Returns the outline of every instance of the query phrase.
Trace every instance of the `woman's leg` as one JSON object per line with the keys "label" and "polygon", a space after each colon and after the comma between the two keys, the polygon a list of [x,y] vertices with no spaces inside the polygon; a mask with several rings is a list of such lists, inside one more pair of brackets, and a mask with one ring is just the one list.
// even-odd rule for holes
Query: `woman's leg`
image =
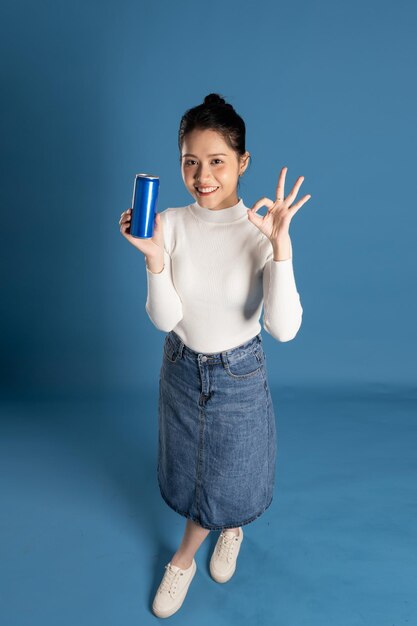
{"label": "woman's leg", "polygon": [[190,567],[193,559],[199,547],[210,532],[210,530],[202,527],[190,519],[187,519],[186,526],[183,538],[179,548],[170,561],[172,565],[178,566],[182,569],[186,569]]}

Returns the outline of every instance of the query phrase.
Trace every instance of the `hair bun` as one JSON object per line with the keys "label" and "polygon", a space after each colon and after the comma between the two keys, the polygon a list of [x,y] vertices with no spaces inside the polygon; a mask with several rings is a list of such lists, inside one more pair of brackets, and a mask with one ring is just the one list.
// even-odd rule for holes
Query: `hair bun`
{"label": "hair bun", "polygon": [[225,99],[220,96],[220,95],[216,93],[212,93],[208,95],[207,95],[204,100],[204,104],[211,105],[224,105],[233,108],[230,104],[226,103]]}

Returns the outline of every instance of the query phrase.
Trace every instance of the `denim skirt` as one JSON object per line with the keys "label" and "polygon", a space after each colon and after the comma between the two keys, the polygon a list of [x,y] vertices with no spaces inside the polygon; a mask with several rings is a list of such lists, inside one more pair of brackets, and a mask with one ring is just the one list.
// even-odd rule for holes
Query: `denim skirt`
{"label": "denim skirt", "polygon": [[179,514],[194,521],[206,529],[217,530],[242,526],[258,518],[271,505],[275,479],[277,441],[274,409],[267,378],[266,359],[260,333],[240,346],[222,352],[204,354],[191,350],[173,330],[165,336],[159,382],[158,439],[158,457],[157,474],[160,493],[166,504]]}

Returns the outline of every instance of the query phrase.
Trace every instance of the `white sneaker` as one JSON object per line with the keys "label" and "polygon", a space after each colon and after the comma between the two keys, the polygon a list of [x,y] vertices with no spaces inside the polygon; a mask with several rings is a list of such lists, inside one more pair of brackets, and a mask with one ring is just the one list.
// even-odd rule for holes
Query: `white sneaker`
{"label": "white sneaker", "polygon": [[168,617],[175,613],[181,606],[184,600],[191,582],[195,574],[197,567],[194,558],[191,566],[187,569],[182,569],[174,565],[169,562],[165,567],[165,572],[157,591],[152,605],[152,609],[155,615],[162,618]]}
{"label": "white sneaker", "polygon": [[213,579],[220,583],[227,582],[234,574],[236,567],[236,562],[240,549],[243,538],[243,529],[239,526],[239,535],[235,535],[234,531],[226,530],[221,531],[212,555],[210,562],[210,573]]}

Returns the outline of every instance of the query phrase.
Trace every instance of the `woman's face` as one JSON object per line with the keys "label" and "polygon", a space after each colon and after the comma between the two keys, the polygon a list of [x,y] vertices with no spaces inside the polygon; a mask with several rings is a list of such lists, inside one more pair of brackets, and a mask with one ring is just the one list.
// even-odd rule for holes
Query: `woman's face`
{"label": "woman's face", "polygon": [[195,130],[185,135],[182,146],[181,165],[182,177],[187,188],[190,193],[200,205],[208,209],[216,210],[230,207],[238,202],[237,187],[239,175],[245,171],[248,163],[248,152],[238,159],[237,153],[227,145],[221,134],[211,129],[199,130]]}

